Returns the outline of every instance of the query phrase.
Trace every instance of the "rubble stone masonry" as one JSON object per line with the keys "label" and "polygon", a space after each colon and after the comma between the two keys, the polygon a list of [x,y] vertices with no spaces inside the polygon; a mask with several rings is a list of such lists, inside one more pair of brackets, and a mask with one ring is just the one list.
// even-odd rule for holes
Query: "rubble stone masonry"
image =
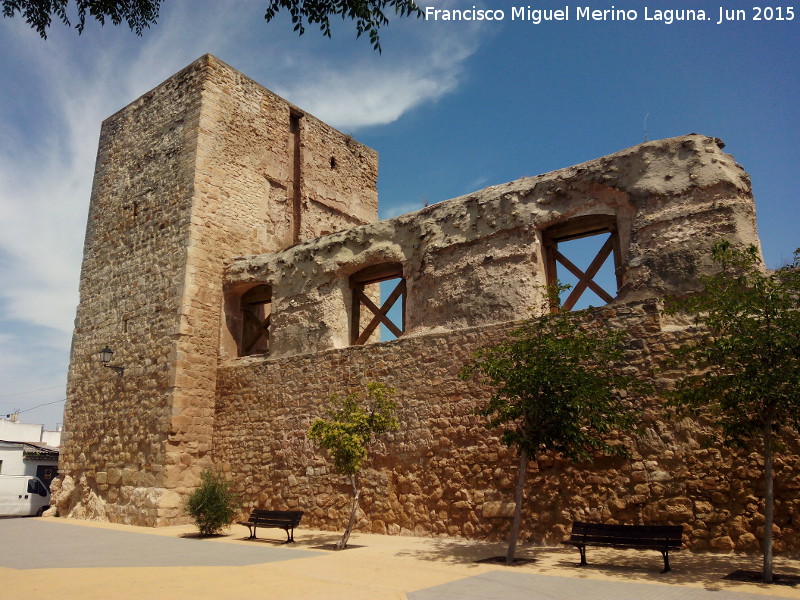
{"label": "rubble stone masonry", "polygon": [[[468,328],[456,332],[413,337],[367,346],[336,349],[291,358],[225,365],[219,371],[215,443],[217,463],[249,506],[305,510],[304,524],[325,529],[341,529],[349,513],[349,484],[336,474],[305,435],[329,394],[356,391],[372,380],[391,384],[397,391],[399,430],[374,446],[371,467],[363,473],[359,530],[381,533],[429,536],[461,536],[477,539],[505,539],[510,529],[518,460],[474,412],[490,391],[457,376],[476,348],[499,341],[512,324]],[[572,520],[627,523],[667,523],[684,525],[687,548],[757,552],[760,544],[755,536],[763,526],[760,455],[717,447],[709,429],[691,420],[666,421],[659,397],[631,399],[633,409],[644,413],[644,434],[639,438],[620,437],[632,450],[632,459],[601,457],[592,464],[573,464],[551,455],[530,463],[524,503],[522,540],[556,544],[567,537]],[[597,308],[588,316],[625,329],[630,336],[626,353],[627,368],[640,374],[662,365],[666,350],[693,334],[687,324],[665,319],[660,301],[652,300]],[[800,511],[799,445],[792,441],[776,468],[776,551],[797,550],[800,539],[796,523]],[[657,389],[663,389],[676,374],[666,369],[652,377]]]}
{"label": "rubble stone masonry", "polygon": [[[663,297],[697,290],[699,278],[713,270],[708,248],[718,239],[758,245],[749,177],[716,139],[694,134],[646,143],[583,164],[489,188],[377,223],[377,154],[282,99],[208,54],[103,122],[88,223],[71,361],[59,479],[53,485],[58,514],[151,526],[186,522],[181,504],[206,466],[222,471],[243,500],[243,514],[253,507],[305,510],[304,524],[331,530],[342,528],[349,505],[349,489],[305,435],[332,395],[355,391],[374,380],[396,388],[401,428],[376,445],[365,476],[358,529],[383,533],[501,539],[509,531],[516,459],[474,412],[490,392],[475,381],[461,381],[457,374],[477,348],[498,341],[533,310],[543,310],[543,287],[556,276],[556,249],[568,239],[596,233],[607,236],[618,285],[611,302],[580,314],[628,332],[626,371],[652,381],[660,393],[676,377],[664,360],[670,348],[696,334],[689,322],[662,314]],[[659,395],[628,399],[645,420],[644,436],[617,435],[632,449],[632,459],[599,457],[592,464],[571,464],[554,455],[531,461],[522,538],[542,543],[559,543],[573,520],[684,524],[690,549],[757,551],[762,515],[760,455],[718,447],[704,422],[668,416]],[[362,273],[389,273],[404,280],[405,329],[397,340],[377,343],[378,334],[365,335],[366,345],[353,345],[353,330],[371,319],[369,311],[354,314]],[[800,543],[800,447],[790,439],[776,463],[776,551],[797,551]],[[114,350],[113,365],[125,368],[121,375],[100,365],[97,352],[107,344]]]}

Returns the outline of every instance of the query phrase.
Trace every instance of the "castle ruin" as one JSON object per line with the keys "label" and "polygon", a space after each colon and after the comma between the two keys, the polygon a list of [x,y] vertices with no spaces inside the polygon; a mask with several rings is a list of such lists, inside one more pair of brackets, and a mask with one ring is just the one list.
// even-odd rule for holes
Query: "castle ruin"
{"label": "castle ruin", "polygon": [[[644,144],[573,167],[496,186],[385,221],[377,221],[377,154],[275,95],[208,54],[106,120],[102,128],[92,192],[70,366],[60,473],[53,495],[60,515],[152,526],[185,522],[181,504],[207,466],[222,471],[249,508],[304,509],[308,526],[338,530],[348,506],[347,486],[333,473],[305,434],[331,394],[355,391],[372,379],[396,387],[401,429],[379,448],[365,476],[359,529],[381,533],[501,538],[510,527],[515,458],[473,412],[488,391],[457,376],[475,349],[497,341],[542,301],[543,288],[568,265],[557,245],[587,235],[605,235],[601,259],[613,261],[617,289],[597,291],[588,269],[577,287],[593,289],[609,303],[592,311],[592,317],[632,332],[629,369],[659,365],[668,349],[693,334],[689,324],[661,313],[663,297],[696,289],[698,277],[711,271],[709,248],[720,237],[742,244],[758,244],[750,181],[719,140],[695,134]],[[692,421],[664,422],[657,398],[641,399],[648,435],[632,443],[634,459],[604,458],[591,465],[572,465],[554,456],[531,462],[522,538],[544,543],[560,541],[573,519],[685,524],[688,548],[755,551],[761,513],[759,456],[706,446],[704,429]],[[792,459],[777,461],[776,551],[799,547],[800,533],[793,520],[800,516],[798,448],[790,448]],[[104,369],[97,354],[106,345],[114,350],[113,364],[125,370]],[[393,293],[383,307],[374,291],[378,282],[391,282]],[[385,324],[398,339],[379,343],[378,324]]]}

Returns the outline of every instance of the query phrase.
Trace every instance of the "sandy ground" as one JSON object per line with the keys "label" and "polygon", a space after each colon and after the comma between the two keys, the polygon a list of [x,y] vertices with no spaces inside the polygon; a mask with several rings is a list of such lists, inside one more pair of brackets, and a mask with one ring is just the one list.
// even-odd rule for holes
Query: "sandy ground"
{"label": "sandy ground", "polygon": [[[738,593],[800,599],[800,587],[740,583],[721,579],[736,569],[760,570],[760,557],[678,552],[671,556],[672,573],[661,575],[662,559],[658,552],[587,548],[588,567],[577,568],[578,552],[573,548],[521,546],[516,556],[535,558],[534,562],[515,567],[474,562],[505,553],[505,544],[457,540],[356,534],[351,537],[352,548],[337,553],[320,548],[337,541],[339,534],[300,528],[295,533],[296,544],[285,545],[281,530],[259,530],[259,540],[246,540],[246,528],[234,525],[227,535],[208,540],[196,540],[194,527],[182,526],[154,529],[62,519],[17,519],[15,524],[0,521],[0,600],[56,597],[60,600],[96,598],[261,598],[370,600],[445,597],[447,588],[429,589],[458,581],[477,597],[573,598],[570,587],[586,581],[596,582],[597,594],[589,593],[589,597],[607,597],[599,592],[617,582],[645,584],[649,587],[629,586],[633,598],[662,598],[668,590],[682,590],[685,597],[707,590],[716,592],[709,597],[737,599]],[[56,566],[46,560],[41,544],[56,546],[90,534],[102,539],[104,530],[141,534],[128,536],[124,543],[131,556],[107,559],[112,566]],[[141,566],[156,541],[152,536],[195,541],[209,555],[210,565],[192,566],[173,564],[169,557],[162,559],[164,566]],[[212,555],[222,556],[233,545],[277,555],[268,562],[227,566],[215,563]],[[553,576],[558,591],[539,596],[534,591],[503,591],[503,587],[538,580],[523,575]],[[800,561],[776,557],[775,572],[800,577]],[[58,551],[66,565],[71,564],[86,547]],[[46,568],[37,567],[37,557]],[[137,555],[137,544],[144,549]]]}

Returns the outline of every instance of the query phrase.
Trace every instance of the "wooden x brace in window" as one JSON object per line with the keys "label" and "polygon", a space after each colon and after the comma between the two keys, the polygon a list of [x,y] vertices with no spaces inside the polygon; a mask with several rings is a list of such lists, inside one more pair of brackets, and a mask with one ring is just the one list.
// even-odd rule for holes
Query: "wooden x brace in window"
{"label": "wooden x brace in window", "polygon": [[260,340],[269,334],[269,327],[271,319],[271,314],[267,315],[263,321],[249,310],[243,311],[243,327],[242,350],[242,355],[248,355]]}
{"label": "wooden x brace in window", "polygon": [[[362,345],[368,340],[381,322],[397,337],[401,336],[406,325],[402,322],[399,327],[388,317],[388,313],[399,298],[404,298],[406,287],[405,279],[401,279],[393,291],[380,308],[363,292],[363,285],[353,286],[354,307],[353,322],[354,326],[351,343],[355,345]],[[358,328],[360,321],[360,308],[361,304],[369,309],[373,315],[370,321],[363,331],[359,335]],[[403,321],[405,316],[405,311],[403,306]]]}
{"label": "wooden x brace in window", "polygon": [[614,298],[600,286],[593,279],[612,252],[612,241],[610,236],[595,256],[587,270],[584,273],[555,248],[553,250],[555,259],[569,270],[579,280],[563,304],[562,310],[570,311],[587,288],[587,287],[593,291],[602,299],[607,303],[613,301]]}
{"label": "wooden x brace in window", "polygon": [[[608,258],[613,255],[614,267],[618,288],[621,284],[619,240],[615,217],[610,215],[588,215],[575,218],[552,227],[544,232],[543,239],[545,245],[547,278],[551,284],[557,281],[557,263],[563,266],[579,280],[559,310],[572,310],[580,298],[588,288],[606,303],[613,302],[614,296],[600,286],[594,279]],[[606,233],[610,235],[593,259],[585,272],[580,269],[558,250],[559,243],[592,236]]]}

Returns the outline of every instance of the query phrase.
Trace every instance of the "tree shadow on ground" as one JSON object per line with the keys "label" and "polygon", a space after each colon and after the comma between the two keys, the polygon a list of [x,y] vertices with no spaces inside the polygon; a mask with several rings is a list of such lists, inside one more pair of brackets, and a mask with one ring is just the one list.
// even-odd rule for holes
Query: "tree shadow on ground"
{"label": "tree shadow on ground", "polygon": [[[251,538],[247,532],[241,535],[233,532],[214,534],[210,536],[204,536],[197,532],[182,533],[178,537],[185,539],[202,539],[206,540],[223,539],[246,542],[298,548],[305,548],[309,546],[334,546],[342,536],[337,534],[313,533],[295,531],[295,542],[287,542],[285,533],[281,530],[276,530],[275,535],[270,534],[271,529],[259,530],[258,537]],[[348,547],[361,547],[354,545],[348,545]]]}
{"label": "tree shadow on ground", "polygon": [[[296,533],[294,542],[287,543],[285,538],[276,539],[276,538],[265,537],[251,538],[246,535],[242,537],[235,537],[234,539],[251,543],[264,543],[279,546],[310,550],[335,550],[335,547],[341,538],[341,534],[331,533],[331,534],[301,531]],[[362,548],[366,545],[349,543],[343,550]]]}
{"label": "tree shadow on ground", "polygon": [[[423,548],[406,549],[398,552],[396,556],[454,565],[460,565],[477,568],[482,561],[489,563],[496,557],[505,555],[508,546],[501,542],[489,542],[443,539],[427,539]],[[516,558],[533,558],[534,553],[532,547],[522,547],[516,554]]]}
{"label": "tree shadow on ground", "polygon": [[[761,590],[776,589],[769,585],[751,580],[744,582],[726,577],[732,573],[743,570],[760,572],[761,557],[757,555],[694,553],[684,551],[670,554],[671,571],[662,574],[663,560],[659,551],[645,551],[598,548],[587,548],[587,566],[579,566],[579,553],[573,548],[523,545],[516,554],[520,558],[533,558],[533,562],[509,567],[502,562],[491,565],[497,568],[512,568],[517,571],[556,576],[586,578],[612,578],[623,581],[696,586],[711,590],[727,589],[733,591],[739,587],[756,585]],[[433,539],[422,548],[401,550],[397,555],[427,561],[478,567],[493,556],[505,554],[505,544],[499,543]],[[785,580],[800,578],[800,563],[785,557],[777,557],[774,572]]]}

